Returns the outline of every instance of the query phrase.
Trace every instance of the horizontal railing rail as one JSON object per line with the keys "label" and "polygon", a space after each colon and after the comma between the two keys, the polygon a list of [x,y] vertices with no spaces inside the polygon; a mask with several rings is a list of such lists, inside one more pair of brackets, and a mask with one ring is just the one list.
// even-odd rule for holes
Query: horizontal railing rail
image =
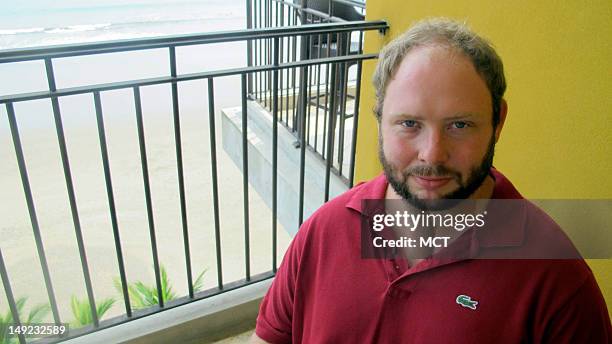
{"label": "horizontal railing rail", "polygon": [[245,30],[224,31],[199,34],[171,35],[163,37],[130,39],[81,44],[71,44],[32,48],[24,48],[5,50],[0,51],[0,63],[17,62],[88,55],[153,49],[205,44],[267,39],[278,37],[288,37],[343,32],[376,30],[385,31],[388,27],[386,21],[373,21],[346,22],[336,23],[322,23],[307,25],[276,27],[256,28]]}
{"label": "horizontal railing rail", "polygon": [[[22,186],[53,322],[59,325],[62,321],[36,209],[36,198],[31,185],[17,120],[19,115],[16,103],[45,99],[50,100],[63,173],[87,297],[93,325],[73,331],[61,340],[82,335],[211,296],[274,276],[277,268],[278,168],[278,133],[282,107],[283,87],[279,79],[283,71],[299,71],[301,90],[307,89],[306,76],[314,69],[325,65],[330,72],[330,94],[337,94],[336,71],[348,68],[349,63],[357,65],[357,74],[350,159],[350,179],[352,184],[358,116],[359,83],[363,61],[376,58],[376,54],[357,53],[343,56],[319,55],[315,58],[283,61],[280,57],[282,53],[281,42],[289,37],[302,37],[379,30],[384,32],[388,25],[383,21],[346,23],[324,23],[293,27],[264,28],[229,32],[142,39],[0,51],[0,63],[43,60],[49,90],[0,95],[0,103],[5,107]],[[123,316],[101,321],[97,313],[90,269],[68,151],[59,100],[64,97],[79,94],[92,95],[92,106],[95,111],[107,202],[125,312]],[[132,307],[128,290],[128,284],[113,186],[101,94],[116,89],[131,89],[134,106],[148,228],[158,304],[154,309],[136,310]],[[152,200],[147,152],[143,122],[141,91],[144,87],[161,84],[171,85],[172,114],[180,206],[180,226],[182,230],[188,295],[167,303],[163,296],[157,237]],[[208,94],[208,111],[212,191],[212,206],[217,275],[215,288],[199,292],[194,289],[189,236],[183,161],[183,141],[181,137],[181,121],[178,84],[194,80],[206,80]],[[238,281],[224,282],[221,252],[221,233],[217,162],[214,79],[228,76],[240,76],[241,92],[241,109],[242,181],[244,232],[244,278]],[[272,210],[272,265],[270,271],[260,274],[251,274],[249,212],[248,129],[247,102],[251,94],[248,90],[248,79],[258,73],[270,73],[270,113],[272,117]],[[170,73],[166,76],[62,88],[57,87],[53,60],[68,57],[151,49],[168,48]],[[271,40],[270,63],[204,72],[179,74],[177,70],[176,47],[214,43],[258,40]],[[326,117],[326,153],[325,200],[329,200],[329,189],[335,145],[334,137],[337,130],[335,114]],[[307,147],[307,130],[301,130],[298,136],[300,144],[299,213],[298,227],[304,219],[305,155]],[[14,293],[10,286],[10,277],[5,267],[6,253],[3,260],[0,255],[0,274],[13,318],[19,321]],[[303,115],[299,119],[302,129],[310,119],[305,116],[308,102],[305,97],[301,97],[298,105]],[[334,109],[334,97],[329,97]],[[21,343],[25,342],[24,337],[18,337]]]}
{"label": "horizontal railing rail", "polygon": [[98,92],[137,87],[189,81],[221,77],[231,76],[249,73],[263,72],[288,69],[325,64],[367,60],[377,58],[378,54],[363,54],[359,55],[339,56],[298,61],[276,65],[265,65],[227,69],[223,70],[195,73],[189,73],[178,75],[175,77],[170,76],[147,78],[135,80],[97,84],[86,86],[71,87],[58,89],[54,91],[41,91],[12,94],[0,96],[0,104],[12,102],[13,103],[40,99],[44,99],[89,93],[96,91]]}

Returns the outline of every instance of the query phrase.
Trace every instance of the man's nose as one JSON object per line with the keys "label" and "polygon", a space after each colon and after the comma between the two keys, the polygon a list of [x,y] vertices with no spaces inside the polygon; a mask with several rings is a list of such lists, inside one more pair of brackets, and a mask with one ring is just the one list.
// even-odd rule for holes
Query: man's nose
{"label": "man's nose", "polygon": [[419,147],[419,155],[418,157],[420,161],[430,166],[443,164],[449,159],[448,146],[443,133],[438,130],[433,129],[425,133]]}

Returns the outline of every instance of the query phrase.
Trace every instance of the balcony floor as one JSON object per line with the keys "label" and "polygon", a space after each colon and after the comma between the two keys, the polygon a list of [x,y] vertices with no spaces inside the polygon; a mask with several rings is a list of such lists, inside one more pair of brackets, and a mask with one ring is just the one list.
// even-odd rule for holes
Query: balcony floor
{"label": "balcony floor", "polygon": [[247,331],[237,335],[218,341],[214,342],[214,344],[239,344],[248,343],[250,338],[252,335],[254,331],[254,329]]}

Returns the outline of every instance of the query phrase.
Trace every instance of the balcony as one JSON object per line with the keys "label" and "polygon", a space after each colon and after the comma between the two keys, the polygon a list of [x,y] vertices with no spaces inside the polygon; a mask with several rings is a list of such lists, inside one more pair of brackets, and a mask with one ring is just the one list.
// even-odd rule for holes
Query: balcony
{"label": "balcony", "polygon": [[[10,314],[14,324],[21,324],[36,305],[45,310],[41,321],[58,325],[71,322],[69,332],[58,338],[11,338],[16,342],[210,342],[252,329],[257,308],[291,238],[305,218],[323,202],[353,185],[362,61],[376,58],[376,54],[363,54],[363,32],[371,30],[386,31],[386,22],[345,21],[335,16],[342,5],[352,7],[358,3],[336,0],[325,14],[314,6],[282,1],[247,1],[248,29],[244,30],[0,51],[0,68],[14,68],[14,76],[32,77],[37,87],[0,94],[3,161],[2,179],[3,231],[0,246],[0,273],[5,297],[0,298],[0,315]],[[235,56],[220,67],[201,64],[216,49],[235,49]],[[98,76],[89,83],[75,82],[92,72]]]}

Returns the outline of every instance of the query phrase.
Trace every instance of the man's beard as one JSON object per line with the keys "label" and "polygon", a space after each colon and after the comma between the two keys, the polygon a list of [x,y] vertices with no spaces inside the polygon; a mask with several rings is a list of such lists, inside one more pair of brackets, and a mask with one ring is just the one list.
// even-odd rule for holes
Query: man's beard
{"label": "man's beard", "polygon": [[[383,149],[383,140],[379,131],[379,159],[383,167],[386,178],[397,194],[407,201],[413,206],[422,210],[442,210],[451,208],[474,193],[482,184],[488,175],[492,166],[495,146],[495,138],[492,134],[487,151],[482,160],[480,165],[472,168],[466,182],[463,182],[461,174],[442,165],[436,165],[432,166],[422,165],[408,168],[404,171],[400,171],[401,175],[401,179],[396,178],[396,174],[397,170],[389,163],[385,157]],[[408,183],[408,176],[415,176],[438,177],[451,177],[458,183],[459,188],[435,200],[419,198],[411,192]]]}

